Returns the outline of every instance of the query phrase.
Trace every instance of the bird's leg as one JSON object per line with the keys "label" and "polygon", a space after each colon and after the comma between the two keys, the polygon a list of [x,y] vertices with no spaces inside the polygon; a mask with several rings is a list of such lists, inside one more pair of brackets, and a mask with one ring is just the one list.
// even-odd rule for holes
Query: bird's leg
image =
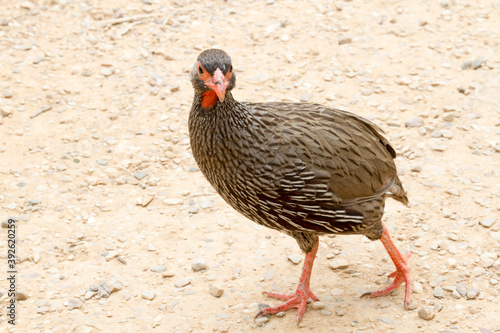
{"label": "bird's leg", "polygon": [[286,302],[278,306],[265,308],[258,312],[255,318],[263,315],[274,314],[294,308],[298,308],[297,319],[297,324],[299,323],[306,308],[306,304],[310,296],[313,301],[319,301],[319,299],[314,295],[310,289],[310,280],[313,264],[318,248],[319,242],[316,242],[312,249],[306,254],[301,276],[295,294],[282,294],[271,292],[262,293],[270,297],[286,301]]}
{"label": "bird's leg", "polygon": [[393,282],[386,288],[376,291],[364,293],[361,297],[367,296],[371,297],[375,297],[387,295],[397,288],[403,283],[405,283],[405,288],[404,307],[408,309],[410,293],[411,293],[411,288],[410,267],[408,263],[408,259],[412,253],[410,252],[402,255],[396,247],[390,236],[387,228],[383,225],[383,233],[380,239],[396,267],[396,271],[390,274],[389,277],[394,277]]}

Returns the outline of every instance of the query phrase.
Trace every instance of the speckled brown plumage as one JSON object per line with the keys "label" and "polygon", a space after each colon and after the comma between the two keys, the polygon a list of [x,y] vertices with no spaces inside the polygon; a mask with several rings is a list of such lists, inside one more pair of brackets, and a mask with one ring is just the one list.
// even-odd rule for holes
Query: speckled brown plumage
{"label": "speckled brown plumage", "polygon": [[[310,103],[248,103],[235,101],[231,93],[235,80],[230,57],[221,50],[208,50],[199,55],[191,75],[195,95],[189,119],[189,128],[192,152],[201,171],[216,190],[231,206],[251,220],[267,227],[281,231],[295,238],[303,251],[309,253],[318,241],[318,234],[362,234],[371,239],[380,239],[385,231],[381,221],[383,215],[385,198],[389,196],[407,205],[408,200],[397,173],[394,161],[396,153],[377,125],[352,113]],[[216,90],[218,98],[208,96]]]}

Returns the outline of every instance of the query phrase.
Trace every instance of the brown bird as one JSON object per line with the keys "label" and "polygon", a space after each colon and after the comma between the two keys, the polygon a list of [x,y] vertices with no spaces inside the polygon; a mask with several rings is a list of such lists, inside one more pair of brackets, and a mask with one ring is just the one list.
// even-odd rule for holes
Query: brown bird
{"label": "brown bird", "polygon": [[394,160],[396,153],[378,126],[368,120],[349,112],[309,103],[261,103],[237,102],[230,91],[235,87],[235,76],[230,56],[222,50],[210,49],[200,53],[191,73],[191,80],[195,94],[189,117],[189,130],[192,153],[201,171],[224,200],[250,220],[292,236],[306,255],[298,286],[294,294],[263,293],[267,296],[287,301],[279,306],[264,308],[255,316],[278,313],[294,307],[298,308],[297,323],[301,320],[309,297],[314,301],[319,301],[310,288],[310,278],[313,264],[318,248],[319,234],[362,234],[372,240],[380,239],[396,267],[396,271],[388,276],[394,277],[393,283],[384,289],[363,294],[370,297],[386,295],[405,283],[404,307],[408,307],[410,291],[410,268],[407,260],[412,253],[401,255],[382,222],[385,200],[389,196],[406,205],[409,201],[398,176]]}

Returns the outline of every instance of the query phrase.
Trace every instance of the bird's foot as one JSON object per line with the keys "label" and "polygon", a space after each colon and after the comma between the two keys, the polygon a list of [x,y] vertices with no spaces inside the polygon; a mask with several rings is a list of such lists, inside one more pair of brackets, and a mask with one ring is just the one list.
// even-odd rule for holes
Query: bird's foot
{"label": "bird's foot", "polygon": [[411,288],[410,267],[407,260],[411,255],[413,253],[409,252],[401,256],[397,266],[397,270],[388,275],[390,278],[394,277],[393,281],[390,285],[383,289],[362,294],[361,297],[365,297],[366,296],[371,297],[375,297],[384,296],[389,294],[396,289],[403,283],[405,283],[405,288],[404,307],[408,309]]}
{"label": "bird's foot", "polygon": [[306,287],[299,287],[294,294],[283,294],[271,292],[264,292],[262,293],[268,297],[286,301],[286,302],[278,306],[265,308],[258,312],[255,319],[261,316],[271,314],[276,314],[280,312],[286,311],[292,308],[298,308],[297,319],[297,324],[299,323],[306,309],[307,302],[310,298],[314,301],[319,301],[319,300],[310,289],[308,286]]}

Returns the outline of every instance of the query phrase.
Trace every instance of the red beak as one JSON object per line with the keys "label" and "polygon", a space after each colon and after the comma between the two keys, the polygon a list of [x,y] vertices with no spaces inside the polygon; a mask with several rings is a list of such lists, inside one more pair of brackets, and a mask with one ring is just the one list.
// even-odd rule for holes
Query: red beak
{"label": "red beak", "polygon": [[220,102],[223,102],[225,95],[226,89],[229,84],[221,70],[217,68],[212,78],[212,82],[205,83],[205,85],[211,88],[217,95]]}

